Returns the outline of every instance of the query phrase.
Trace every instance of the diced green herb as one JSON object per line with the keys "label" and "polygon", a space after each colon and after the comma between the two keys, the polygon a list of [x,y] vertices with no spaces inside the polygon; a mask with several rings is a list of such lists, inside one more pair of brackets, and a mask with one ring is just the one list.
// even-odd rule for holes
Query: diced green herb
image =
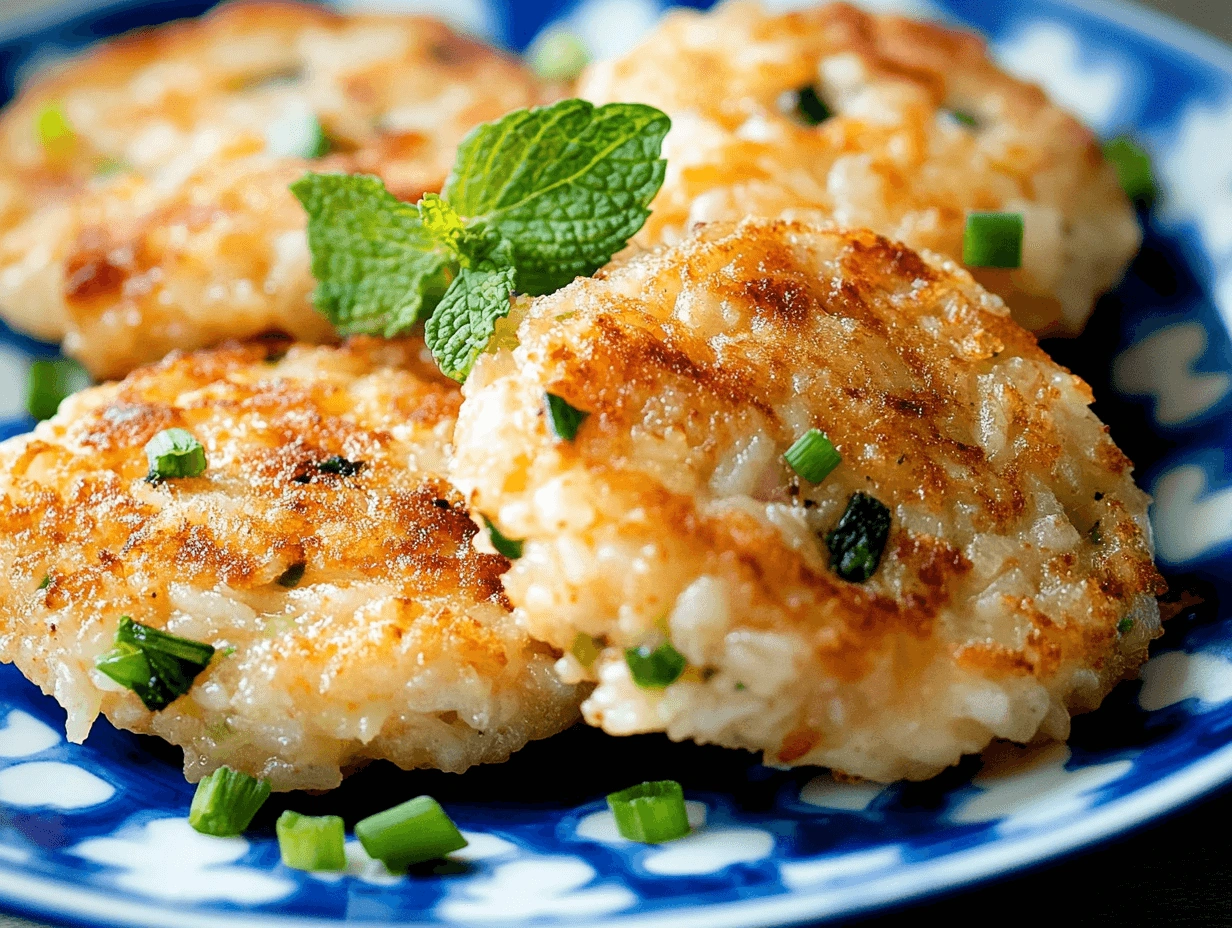
{"label": "diced green herb", "polygon": [[589,414],[574,407],[561,397],[551,393],[545,393],[545,402],[549,420],[554,434],[563,441],[573,441],[580,427]]}
{"label": "diced green herb", "polygon": [[667,641],[653,649],[644,645],[639,647],[626,649],[625,657],[632,679],[637,686],[648,689],[662,689],[675,682],[683,673],[687,665],[687,659]]}
{"label": "diced green herb", "polygon": [[681,785],[677,781],[666,780],[643,783],[609,795],[607,801],[615,820],[619,834],[628,840],[646,843],[662,843],[686,836],[691,831]]}
{"label": "diced green herb", "polygon": [[90,376],[80,364],[70,359],[40,359],[32,362],[28,373],[26,391],[26,407],[31,416],[40,421],[53,417],[61,402],[68,396],[90,385]]}
{"label": "diced green herb", "polygon": [[50,103],[41,108],[35,117],[35,129],[40,142],[49,156],[61,158],[71,154],[76,144],[76,133],[67,115],[60,104]]}
{"label": "diced green herb", "polygon": [[888,539],[891,522],[891,513],[880,501],[865,493],[857,492],[850,497],[848,504],[835,529],[828,533],[825,540],[830,550],[830,566],[840,577],[851,582],[864,583],[875,573]]}
{"label": "diced green herb", "polygon": [[799,476],[814,484],[821,483],[841,462],[841,456],[825,434],[816,428],[811,428],[795,442],[784,454],[785,460]]}
{"label": "diced green herb", "polygon": [[306,570],[306,564],[302,561],[293,563],[289,566],[277,577],[275,582],[279,585],[288,589],[292,589],[298,586],[304,575]]}
{"label": "diced green herb", "polygon": [[45,590],[50,586],[51,580],[50,574],[46,574],[43,578],[39,584],[38,587],[39,590]]}
{"label": "diced green herb", "polygon": [[181,428],[171,428],[158,433],[145,445],[145,452],[149,462],[148,480],[156,480],[192,477],[198,476],[206,470],[207,462],[205,451],[200,442],[189,432]]}
{"label": "diced green herb", "polygon": [[601,652],[601,646],[595,638],[583,632],[578,632],[570,649],[572,655],[585,667],[591,667],[599,656]]}
{"label": "diced green herb", "polygon": [[333,455],[316,464],[319,472],[339,475],[345,477],[353,477],[359,474],[365,466],[366,462],[362,461],[351,461],[338,455]]}
{"label": "diced green herb", "polygon": [[1153,201],[1157,193],[1157,186],[1150,157],[1146,151],[1132,139],[1126,136],[1121,136],[1104,143],[1103,150],[1105,157],[1114,167],[1120,184],[1131,201],[1141,204],[1147,205]]}
{"label": "diced green herb", "polygon": [[133,691],[150,711],[159,711],[190,690],[195,679],[206,667],[214,654],[213,646],[187,639],[134,622],[124,615],[119,622],[115,636],[113,649],[95,658],[96,669],[117,683]]}
{"label": "diced green herb", "polygon": [[524,541],[509,538],[502,533],[487,516],[482,516],[483,520],[488,532],[491,543],[494,549],[499,553],[510,560],[516,560],[522,557]]}
{"label": "diced green herb", "polygon": [[429,796],[419,796],[392,808],[364,819],[355,825],[355,834],[370,857],[381,860],[391,873],[403,872],[412,865],[440,858],[447,854],[465,847],[468,843],[438,803]]}
{"label": "diced green herb", "polygon": [[834,114],[813,85],[806,85],[793,92],[793,109],[797,118],[806,125],[815,126],[831,118]]}
{"label": "diced green herb", "polygon": [[345,850],[345,827],[343,819],[338,816],[305,816],[286,809],[276,821],[276,831],[282,863],[288,867],[309,872],[345,870],[347,865]]}
{"label": "diced green herb", "polygon": [[1128,633],[1134,627],[1134,621],[1132,617],[1127,616],[1118,621],[1116,628],[1118,634],[1123,635]]}
{"label": "diced green herb", "polygon": [[972,212],[967,215],[964,233],[963,262],[967,267],[1008,269],[1021,267],[1024,227],[1023,215],[1017,213],[995,212]]}
{"label": "diced green herb", "polygon": [[199,782],[190,807],[189,822],[192,828],[200,833],[220,837],[231,837],[243,834],[272,791],[269,782],[223,766],[217,769]]}
{"label": "diced green herb", "polygon": [[548,81],[570,81],[577,77],[589,62],[589,54],[584,44],[576,34],[566,29],[551,28],[539,34],[527,50],[526,56],[531,69],[542,79]]}
{"label": "diced green herb", "polygon": [[967,128],[978,128],[979,122],[976,116],[963,110],[952,109],[947,111],[951,119],[955,122]]}

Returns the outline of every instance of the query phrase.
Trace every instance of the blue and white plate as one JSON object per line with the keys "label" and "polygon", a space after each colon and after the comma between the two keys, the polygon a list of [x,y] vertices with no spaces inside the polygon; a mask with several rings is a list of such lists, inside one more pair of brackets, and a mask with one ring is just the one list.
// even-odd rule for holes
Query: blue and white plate
{"label": "blue and white plate", "polygon": [[[972,759],[928,784],[842,785],[821,774],[768,770],[741,753],[673,744],[659,737],[611,739],[583,727],[526,749],[508,763],[456,776],[370,767],[327,798],[292,797],[301,812],[342,809],[351,819],[420,792],[438,796],[470,838],[470,847],[437,869],[392,879],[357,850],[347,875],[312,876],[281,867],[271,824],[289,797],[274,797],[246,839],[209,839],[190,831],[185,817],[191,794],[174,751],[99,723],[84,747],[65,743],[62,711],[10,668],[0,668],[0,907],[90,925],[159,926],[395,925],[432,926],[485,923],[716,928],[811,921],[915,897],[1045,859],[1140,824],[1232,779],[1232,600],[1219,576],[1232,577],[1232,262],[1232,51],[1165,20],[1126,6],[1094,0],[882,0],[873,5],[970,24],[987,35],[1005,66],[1039,82],[1103,134],[1131,132],[1152,150],[1164,190],[1147,223],[1146,245],[1123,286],[1104,300],[1083,338],[1047,347],[1095,386],[1098,408],[1155,498],[1154,522],[1159,555],[1172,580],[1203,588],[1207,604],[1175,618],[1139,682],[1123,684],[1096,714],[1077,719],[1071,743]],[[617,52],[659,14],[657,0],[533,0],[385,0],[392,7],[447,10],[450,19],[518,48],[552,22],[576,30],[597,54]],[[126,0],[0,35],[0,100],[31,70],[98,37],[204,9],[209,0]],[[684,783],[699,830],[681,841],[653,849],[620,841],[604,807],[604,793],[640,780],[670,777]],[[55,350],[0,332],[0,437],[25,431],[19,396],[29,359]]]}

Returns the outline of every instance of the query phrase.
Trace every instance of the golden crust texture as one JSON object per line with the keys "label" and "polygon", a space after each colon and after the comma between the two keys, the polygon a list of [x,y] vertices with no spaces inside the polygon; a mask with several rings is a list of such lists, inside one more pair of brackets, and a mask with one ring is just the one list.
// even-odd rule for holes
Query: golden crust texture
{"label": "golden crust texture", "polygon": [[[1032,87],[1001,73],[975,36],[892,16],[872,16],[841,3],[774,16],[751,2],[730,2],[707,14],[684,10],[672,12],[639,47],[620,60],[595,64],[581,80],[579,94],[596,102],[633,101],[656,105],[674,119],[664,147],[669,171],[649,222],[635,241],[644,246],[678,241],[691,223],[753,215],[804,218],[813,213],[961,260],[963,227],[968,210],[1005,210],[1025,214],[1024,266],[1016,271],[976,271],[977,280],[1007,299],[1018,322],[1040,334],[1072,334],[1082,330],[1095,298],[1119,279],[1141,240],[1135,215],[1091,133]],[[794,91],[812,86],[834,115],[812,127],[794,113]]]}
{"label": "golden crust texture", "polygon": [[[544,90],[517,61],[422,16],[339,15],[314,6],[282,2],[228,4],[202,18],[139,32],[101,46],[26,87],[0,118],[0,310],[15,326],[45,338],[66,338],[65,348],[99,377],[116,377],[171,350],[208,346],[223,336],[246,337],[277,329],[300,339],[325,340],[330,330],[323,320],[307,317],[302,300],[311,287],[302,211],[286,187],[307,170],[378,173],[396,195],[411,201],[443,184],[462,136],[477,124],[546,100]],[[38,131],[39,116],[51,107],[71,125],[70,138],[49,143]],[[319,124],[330,144],[328,155],[310,160]]]}
{"label": "golden crust texture", "polygon": [[[474,550],[475,528],[463,502],[442,476],[460,393],[436,372],[421,343],[358,339],[338,348],[259,343],[183,355],[67,399],[58,416],[0,447],[0,658],[12,662],[67,709],[70,739],[82,740],[100,711],[121,728],[160,736],[184,748],[186,775],[194,781],[223,763],[270,779],[276,789],[333,787],[347,769],[371,759],[454,771],[505,759],[529,740],[553,734],[574,722],[581,693],[551,672],[555,654],[517,630],[500,585],[506,559]],[[188,693],[157,714],[92,668],[123,617],[215,646],[219,652]],[[148,482],[144,443],[169,426],[189,429],[207,448],[208,470],[200,477]],[[333,455],[363,464],[355,475],[318,466]],[[298,564],[303,578],[289,581],[286,572]]]}
{"label": "golden crust texture", "polygon": [[[517,346],[482,356],[466,384],[451,466],[454,483],[509,536],[525,539],[524,554],[505,576],[505,587],[528,634],[572,652],[557,665],[564,679],[598,681],[582,712],[589,722],[617,734],[646,731],[765,752],[768,763],[820,765],[876,780],[928,777],[998,738],[1066,737],[1071,713],[1095,708],[1116,682],[1135,673],[1160,625],[1145,496],[1131,481],[1131,466],[1091,411],[1088,386],[1052,362],[995,298],[958,267],[862,231],[753,219],[703,226],[690,238],[533,302],[517,330]],[[891,531],[879,569],[863,585],[842,580],[832,571],[825,539],[856,491],[873,495],[891,512]],[[794,476],[782,453],[809,428],[823,429],[843,456],[840,466],[817,486]],[[688,670],[665,690],[634,686],[623,650],[658,646],[666,639],[688,660]],[[573,442],[556,439],[544,414],[545,392],[589,413]]]}

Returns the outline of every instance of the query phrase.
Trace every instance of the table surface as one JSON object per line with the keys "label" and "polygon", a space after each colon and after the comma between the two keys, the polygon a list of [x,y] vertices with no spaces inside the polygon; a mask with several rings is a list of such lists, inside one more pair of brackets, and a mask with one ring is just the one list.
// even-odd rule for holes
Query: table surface
{"label": "table surface", "polygon": [[[1228,834],[1232,834],[1232,791],[1231,787],[1175,815],[1095,848],[1024,873],[947,896],[852,921],[864,928],[887,928],[927,917],[958,925],[987,913],[1006,915],[1007,903],[1050,914],[1064,924],[1109,925],[1232,926],[1232,864],[1228,852]],[[1227,0],[1147,0],[1144,4],[1185,20],[1232,44],[1232,3]],[[0,0],[0,21],[56,5],[56,0]],[[32,923],[0,916],[0,928],[43,928]]]}

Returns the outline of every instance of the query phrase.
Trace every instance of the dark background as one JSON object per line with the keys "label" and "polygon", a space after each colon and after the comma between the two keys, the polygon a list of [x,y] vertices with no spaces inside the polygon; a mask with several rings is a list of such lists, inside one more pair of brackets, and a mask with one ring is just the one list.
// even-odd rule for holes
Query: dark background
{"label": "dark background", "polygon": [[[1232,788],[1226,788],[1183,811],[1127,835],[1022,874],[916,904],[849,921],[860,928],[882,928],[936,921],[957,928],[978,921],[1016,925],[1031,922],[1047,928],[1070,925],[1165,926],[1232,926]],[[1232,44],[1232,0],[1154,0],[1142,4],[1183,19]],[[58,5],[47,0],[0,0],[0,24],[10,17]],[[0,917],[0,928],[37,928],[29,923]]]}

